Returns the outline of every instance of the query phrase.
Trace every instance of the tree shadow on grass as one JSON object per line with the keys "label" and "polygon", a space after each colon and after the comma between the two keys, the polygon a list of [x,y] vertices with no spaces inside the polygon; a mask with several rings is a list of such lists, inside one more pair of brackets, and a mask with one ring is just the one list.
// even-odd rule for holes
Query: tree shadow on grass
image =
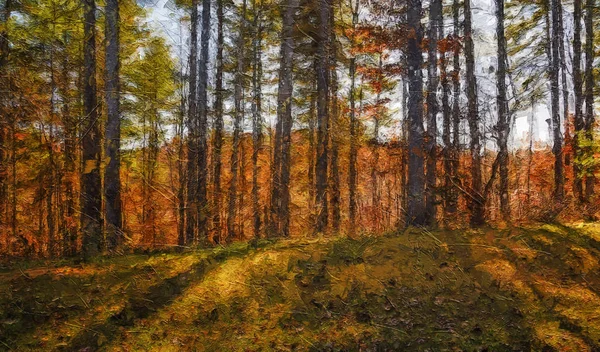
{"label": "tree shadow on grass", "polygon": [[84,329],[70,340],[61,350],[66,351],[96,351],[104,345],[108,345],[119,337],[123,329],[134,326],[138,320],[147,318],[156,312],[172,303],[191,285],[203,279],[207,273],[214,269],[222,262],[230,258],[244,256],[254,249],[266,246],[269,242],[264,241],[260,244],[226,247],[210,253],[206,258],[201,260],[189,269],[174,276],[163,280],[142,292],[136,291],[127,301],[125,305],[121,310],[104,321]]}

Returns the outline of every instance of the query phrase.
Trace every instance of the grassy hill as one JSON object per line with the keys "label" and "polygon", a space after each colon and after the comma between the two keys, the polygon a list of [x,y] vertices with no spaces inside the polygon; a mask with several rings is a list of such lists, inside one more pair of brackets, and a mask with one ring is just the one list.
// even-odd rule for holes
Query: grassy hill
{"label": "grassy hill", "polygon": [[413,230],[387,236],[350,239],[341,237],[285,240],[275,242],[261,241],[253,245],[238,243],[227,247],[176,254],[133,255],[115,258],[100,258],[89,264],[75,264],[71,262],[19,263],[0,271],[0,350],[33,351],[105,351],[313,351],[484,350],[495,351],[530,350],[591,351],[600,349],[600,223],[567,226],[551,225],[505,230],[447,231],[433,232]]}

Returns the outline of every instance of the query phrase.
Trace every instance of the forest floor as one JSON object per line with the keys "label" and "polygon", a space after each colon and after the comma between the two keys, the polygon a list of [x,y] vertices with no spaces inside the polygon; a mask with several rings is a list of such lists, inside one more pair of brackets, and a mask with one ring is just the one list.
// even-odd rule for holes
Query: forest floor
{"label": "forest floor", "polygon": [[131,255],[113,258],[99,258],[85,265],[68,262],[21,262],[0,270],[0,350],[35,351],[45,350],[74,351],[187,351],[346,351],[457,350],[522,351],[533,350],[600,351],[600,224],[573,225],[547,225],[498,230],[490,229],[433,232],[414,230],[383,236],[352,239],[341,237],[263,241],[252,244],[237,243],[226,247],[175,254]]}

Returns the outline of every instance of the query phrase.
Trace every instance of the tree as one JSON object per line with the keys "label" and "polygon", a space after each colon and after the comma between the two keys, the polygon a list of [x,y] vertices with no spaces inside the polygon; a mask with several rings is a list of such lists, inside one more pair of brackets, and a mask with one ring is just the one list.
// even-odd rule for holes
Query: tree
{"label": "tree", "polygon": [[452,115],[452,150],[451,154],[452,162],[451,169],[452,171],[450,180],[452,185],[449,191],[448,212],[452,214],[456,212],[458,205],[458,189],[457,185],[459,181],[458,172],[460,161],[460,141],[459,137],[460,119],[460,93],[461,89],[460,78],[460,50],[461,46],[459,42],[460,32],[460,21],[459,17],[460,5],[458,0],[453,0],[453,34],[452,38],[453,64],[452,80],[453,90]]}
{"label": "tree", "polygon": [[581,30],[582,10],[581,1],[578,0],[573,3],[574,8],[573,13],[574,21],[573,58],[572,64],[574,95],[575,101],[574,122],[573,151],[575,156],[573,164],[573,193],[581,204],[584,200],[582,177],[582,171],[579,161],[583,155],[579,145],[579,141],[583,134],[585,127],[585,123],[582,111],[583,101],[583,84],[581,68],[581,52],[582,48],[581,39]]}
{"label": "tree", "polygon": [[426,225],[424,197],[425,177],[424,171],[423,132],[423,95],[422,91],[423,81],[421,69],[422,61],[421,45],[422,41],[421,12],[421,0],[409,0],[407,9],[408,43],[407,52],[409,91],[408,104],[409,133],[408,142],[408,196],[407,225]]}
{"label": "tree", "polygon": [[207,195],[208,157],[207,135],[208,133],[208,97],[207,93],[208,77],[209,44],[210,36],[210,14],[211,0],[203,0],[202,5],[201,41],[198,78],[198,124],[197,159],[198,187],[196,200],[197,204],[197,242],[206,243],[208,235],[207,230],[209,213]]}
{"label": "tree", "polygon": [[105,151],[107,160],[104,172],[105,216],[107,228],[107,244],[109,250],[114,250],[122,240],[121,188],[120,175],[120,135],[121,131],[120,120],[120,102],[119,69],[120,64],[119,55],[119,7],[118,0],[107,0],[105,10],[106,22],[105,26],[106,48],[105,70],[106,74],[105,87],[105,95],[107,110],[107,120],[105,130]]}
{"label": "tree", "polygon": [[190,36],[189,75],[188,121],[187,122],[188,131],[187,178],[187,195],[186,228],[186,245],[192,245],[196,237],[197,229],[197,219],[199,183],[199,178],[197,160],[199,153],[198,147],[199,139],[199,119],[197,114],[198,104],[197,86],[198,52],[198,37],[197,33],[198,25],[198,0],[192,0],[190,24],[191,25]]}
{"label": "tree", "polygon": [[556,203],[562,203],[564,196],[564,181],[562,141],[562,137],[560,120],[559,99],[559,77],[560,63],[559,50],[560,46],[559,41],[563,39],[558,36],[559,18],[559,0],[551,0],[552,24],[551,56],[550,75],[551,109],[553,136],[553,153],[555,157],[554,170],[554,199]]}
{"label": "tree", "polygon": [[471,224],[474,226],[482,225],[485,221],[484,216],[485,199],[483,193],[481,167],[481,151],[479,121],[479,113],[477,87],[477,80],[475,74],[474,46],[473,41],[472,26],[471,5],[470,0],[464,0],[464,28],[465,46],[467,97],[468,101],[468,111],[467,116],[470,134],[471,174],[471,188],[469,196],[469,203],[471,211]]}
{"label": "tree", "polygon": [[436,187],[437,153],[437,117],[439,109],[437,97],[437,92],[439,80],[437,71],[438,69],[438,40],[440,36],[440,29],[443,28],[442,17],[442,0],[433,0],[430,5],[429,22],[428,59],[427,114],[427,128],[425,142],[425,149],[427,153],[426,174],[426,199],[425,210],[426,222],[431,225],[435,224],[436,219],[437,193]]}
{"label": "tree", "polygon": [[330,81],[331,82],[330,89],[331,115],[329,120],[330,124],[330,142],[331,146],[330,167],[330,200],[332,211],[332,227],[334,232],[338,233],[340,228],[341,216],[340,201],[341,203],[340,184],[339,153],[340,145],[340,112],[340,103],[338,97],[337,58],[337,40],[335,30],[335,13],[333,5],[330,12],[330,31],[331,35],[330,42],[330,53],[331,59],[330,72],[331,76]]}
{"label": "tree", "polygon": [[212,158],[213,176],[213,202],[212,206],[213,218],[213,226],[215,231],[213,235],[213,242],[218,245],[222,240],[221,219],[220,215],[221,211],[221,179],[222,157],[222,150],[224,130],[223,113],[223,95],[224,91],[223,84],[223,52],[224,46],[223,23],[224,19],[223,12],[223,0],[217,0],[217,34],[215,96],[214,108],[215,114],[213,121],[213,139],[212,148],[213,154]]}
{"label": "tree", "polygon": [[96,67],[96,19],[95,15],[96,9],[95,0],[83,0],[84,14],[84,63],[85,63],[83,80],[84,94],[84,117],[82,144],[82,157],[83,169],[81,177],[81,224],[83,235],[83,253],[86,258],[97,255],[101,251],[102,239],[102,231],[101,208],[102,210],[100,167],[100,138],[97,106]]}
{"label": "tree", "polygon": [[262,45],[263,25],[262,0],[260,4],[255,0],[253,2],[254,29],[253,50],[252,77],[253,94],[252,105],[252,138],[253,142],[252,163],[252,196],[253,222],[254,238],[260,237],[261,223],[261,214],[259,200],[259,172],[258,159],[262,142],[262,94],[261,90],[262,72]]}
{"label": "tree", "polygon": [[508,102],[506,88],[507,55],[506,50],[506,43],[504,25],[504,0],[496,0],[496,19],[497,25],[496,29],[497,47],[497,69],[496,73],[497,81],[497,108],[498,120],[495,128],[497,135],[500,182],[500,202],[501,212],[505,221],[510,221],[510,201],[508,187],[509,189],[508,160],[509,156],[508,149],[508,137],[510,129]]}
{"label": "tree", "polygon": [[231,160],[231,179],[229,187],[228,215],[227,222],[227,229],[228,237],[235,239],[241,234],[236,233],[235,227],[236,223],[236,206],[238,198],[238,191],[237,187],[240,158],[240,147],[244,114],[243,98],[244,80],[244,66],[245,54],[244,50],[245,40],[246,4],[246,0],[243,0],[240,14],[239,27],[238,31],[236,60],[237,64],[235,73],[234,84],[234,123],[233,142]]}
{"label": "tree", "polygon": [[[351,82],[349,94],[350,114],[350,145],[348,186],[349,192],[349,218],[350,222],[349,227],[351,234],[354,234],[356,227],[357,197],[358,169],[357,171],[358,143],[358,137],[359,129],[356,111],[355,94],[356,96],[356,55],[352,54],[349,65],[349,73]],[[355,32],[359,17],[358,11],[360,0],[356,0],[354,6],[351,0],[350,5],[352,12],[352,31],[351,46],[355,41]]]}
{"label": "tree", "polygon": [[330,22],[331,0],[319,0],[318,17],[317,53],[317,156],[315,174],[316,172],[316,189],[317,217],[315,230],[320,233],[324,232],[328,224],[327,183],[328,185],[328,156],[329,148],[328,144],[329,138],[329,86],[330,76],[329,72],[330,44]]}
{"label": "tree", "polygon": [[271,234],[275,236],[289,236],[289,204],[290,156],[292,119],[293,67],[294,41],[293,34],[294,14],[298,5],[296,0],[281,2],[282,14],[281,51],[279,69],[279,83],[277,101],[277,118],[275,136],[275,144],[273,152],[273,165],[271,197]]}
{"label": "tree", "polygon": [[[593,20],[594,16],[595,4],[595,0],[586,0],[586,16],[585,21],[586,35],[585,54],[586,58],[585,75],[585,102],[586,106],[585,121],[585,129],[586,139],[592,141],[594,137],[594,82],[594,25]],[[586,169],[585,200],[589,202],[594,193],[595,180],[593,163]],[[593,158],[593,153],[589,147],[586,152],[588,158]]]}

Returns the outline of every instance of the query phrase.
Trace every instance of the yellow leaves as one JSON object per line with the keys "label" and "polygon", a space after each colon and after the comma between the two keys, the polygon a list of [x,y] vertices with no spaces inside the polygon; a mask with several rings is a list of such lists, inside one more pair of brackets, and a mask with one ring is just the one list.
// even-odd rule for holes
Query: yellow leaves
{"label": "yellow leaves", "polygon": [[98,168],[98,164],[96,160],[86,160],[84,164],[83,174],[87,174],[91,173]]}

